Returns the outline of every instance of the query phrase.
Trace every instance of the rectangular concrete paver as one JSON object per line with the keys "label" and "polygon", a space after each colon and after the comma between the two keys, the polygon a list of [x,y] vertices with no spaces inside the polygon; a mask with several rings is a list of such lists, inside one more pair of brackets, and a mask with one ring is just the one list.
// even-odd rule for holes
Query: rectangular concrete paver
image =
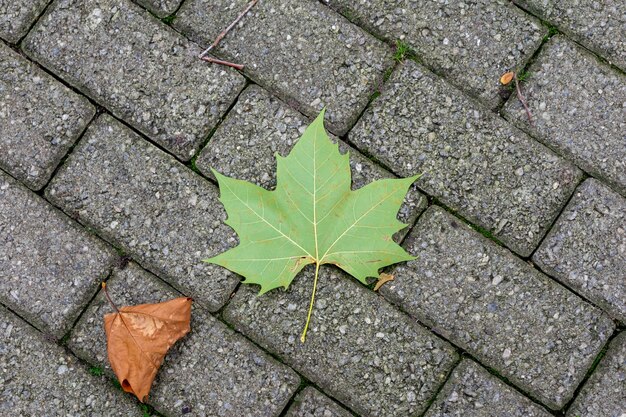
{"label": "rectangular concrete paver", "polygon": [[400,312],[372,291],[348,278],[339,270],[325,267],[321,268],[312,320],[305,344],[299,341],[304,324],[311,295],[314,268],[306,267],[296,278],[287,291],[276,290],[258,297],[258,286],[243,285],[224,311],[224,318],[239,330],[278,356],[330,395],[359,414],[370,416],[411,416],[420,414],[445,380],[457,357],[452,347]]}
{"label": "rectangular concrete paver", "polygon": [[607,0],[514,0],[515,3],[552,24],[557,25],[559,29],[619,67],[626,71],[626,39],[624,35],[626,26],[626,15],[623,1]]}
{"label": "rectangular concrete paver", "polygon": [[37,190],[45,185],[60,161],[84,129],[95,113],[95,108],[83,97],[73,92],[41,70],[0,41],[0,167],[31,188]]}
{"label": "rectangular concrete paver", "polygon": [[[279,415],[299,385],[300,379],[292,370],[273,359],[202,309],[194,306],[192,310],[191,332],[175,345],[168,353],[152,387],[148,402],[164,415],[173,416],[185,415],[184,409],[191,410],[193,416],[270,417]],[[107,286],[110,294],[118,306],[160,302],[180,296],[177,292],[153,275],[131,262],[123,269],[116,269]],[[102,291],[90,305],[72,333],[69,344],[70,348],[86,361],[97,364],[106,369],[107,374],[113,374],[106,358],[105,336],[103,325],[103,316],[112,311]]]}
{"label": "rectangular concrete paver", "polygon": [[490,107],[494,107],[502,101],[499,77],[507,71],[521,69],[539,46],[547,31],[538,20],[523,12],[507,1],[481,0],[444,1],[418,0],[324,0],[332,7],[336,8],[346,16],[379,36],[390,41],[401,40],[416,52],[420,60],[469,94],[479,98]]}
{"label": "rectangular concrete paver", "polygon": [[0,301],[24,317],[41,330],[58,338],[63,337],[95,292],[101,280],[107,276],[113,263],[117,257],[114,250],[81,228],[76,223],[35,194],[0,171]]}
{"label": "rectangular concrete paver", "polygon": [[536,61],[529,69],[529,79],[523,86],[525,98],[534,117],[532,126],[529,122],[525,111],[517,97],[511,96],[505,108],[505,113],[514,123],[588,172],[609,182],[626,196],[626,76],[600,62],[593,55],[561,36],[553,38],[545,45]]}
{"label": "rectangular concrete paver", "polygon": [[286,417],[351,417],[352,414],[314,388],[312,387],[307,387],[295,398],[294,402],[287,412]]}
{"label": "rectangular concrete paver", "polygon": [[464,417],[468,416],[477,417],[551,417],[550,413],[492,375],[479,365],[471,360],[465,359],[454,371],[439,395],[424,417]]}
{"label": "rectangular concrete paver", "polygon": [[200,50],[197,45],[192,44],[141,8],[127,0],[61,0],[52,4],[50,12],[40,20],[25,40],[23,47],[28,55],[43,65],[183,160],[190,159],[243,87],[245,80],[233,70],[221,66],[209,65],[195,57]]}
{"label": "rectangular concrete paver", "polygon": [[567,411],[567,417],[623,417],[626,413],[626,332],[622,331],[610,344],[605,357],[601,361],[597,368],[583,387],[577,398]]}
{"label": "rectangular concrete paver", "polygon": [[115,388],[108,380],[90,375],[84,365],[57,345],[48,341],[38,332],[12,313],[0,306],[0,388],[0,416],[44,416],[51,417],[84,416],[138,417],[143,415],[137,404],[130,396]]}
{"label": "rectangular concrete paver", "polygon": [[[210,169],[215,169],[225,175],[252,182],[272,190],[276,184],[276,153],[286,156],[305,130],[309,122],[299,113],[257,86],[251,86],[246,89],[239,98],[238,102],[218,128],[196,162],[197,166],[201,172],[208,176],[212,176]],[[375,164],[341,140],[331,136],[333,140],[339,143],[339,148],[342,153],[349,152],[352,174],[353,189],[357,189],[375,180],[392,177],[392,174]],[[427,199],[413,187],[409,192],[397,218],[408,224],[413,224],[418,215],[426,208]],[[398,240],[406,234],[407,228],[395,235]]]}
{"label": "rectangular concrete paver", "polygon": [[213,311],[219,309],[227,300],[239,280],[235,275],[217,266],[202,262],[202,260],[221,252],[234,244],[236,238],[234,232],[224,224],[226,214],[218,200],[217,188],[169,155],[149,143],[111,117],[106,115],[96,120],[88,129],[85,135],[68,160],[46,189],[47,198],[84,224],[93,228],[108,240],[119,246],[141,264]]}
{"label": "rectangular concrete paver", "polygon": [[[309,116],[316,116],[323,107],[327,107],[326,119],[330,130],[339,135],[345,134],[357,119],[382,80],[385,69],[392,65],[391,49],[316,0],[265,0],[259,2],[246,17],[220,44],[215,53],[245,65],[244,72],[264,87],[270,89]],[[249,2],[245,0],[192,0],[184,2],[173,25],[193,40],[201,44],[210,45],[223,28],[227,27]]]}
{"label": "rectangular concrete paver", "polygon": [[534,250],[574,190],[582,174],[574,165],[564,160],[500,118],[494,115],[444,81],[412,61],[407,61],[392,77],[385,92],[370,107],[349,135],[349,141],[363,152],[381,161],[397,175],[408,176],[420,173],[427,174],[416,183],[419,187],[471,221],[486,229],[517,253],[527,257]]}
{"label": "rectangular concrete paver", "polygon": [[547,273],[575,290],[598,305],[610,315],[626,324],[626,199],[595,179],[588,179],[576,190],[575,195],[533,257],[534,261]]}
{"label": "rectangular concrete paver", "polygon": [[175,12],[181,4],[182,0],[134,0],[135,2],[149,10],[157,16],[161,18],[168,16]]}
{"label": "rectangular concrete paver", "polygon": [[408,312],[446,338],[466,350],[485,365],[494,369],[517,386],[551,408],[558,409],[567,403],[614,329],[614,324],[601,310],[584,301],[506,250],[485,238],[442,209],[433,207],[424,213],[407,239],[406,249],[418,258],[394,269],[395,280],[382,287],[381,292]]}
{"label": "rectangular concrete paver", "polygon": [[17,43],[27,32],[30,27],[44,10],[46,6],[51,0],[22,0],[18,1],[12,0],[0,0],[0,38],[12,43]]}

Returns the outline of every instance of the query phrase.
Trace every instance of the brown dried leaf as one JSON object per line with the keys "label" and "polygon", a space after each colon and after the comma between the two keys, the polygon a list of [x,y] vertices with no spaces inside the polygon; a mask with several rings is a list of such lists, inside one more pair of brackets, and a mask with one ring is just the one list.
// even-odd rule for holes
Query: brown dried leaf
{"label": "brown dried leaf", "polygon": [[508,84],[513,80],[514,76],[514,72],[507,72],[503,74],[500,79],[500,83],[503,85],[507,85]]}
{"label": "brown dried leaf", "polygon": [[190,321],[192,298],[181,297],[161,303],[121,307],[118,312],[105,315],[104,320],[109,361],[124,391],[132,393],[143,403],[150,390],[151,385],[160,367],[167,352],[174,343],[190,331]]}
{"label": "brown dried leaf", "polygon": [[374,291],[378,291],[386,282],[394,280],[394,275],[385,273],[381,273],[379,278],[374,288]]}

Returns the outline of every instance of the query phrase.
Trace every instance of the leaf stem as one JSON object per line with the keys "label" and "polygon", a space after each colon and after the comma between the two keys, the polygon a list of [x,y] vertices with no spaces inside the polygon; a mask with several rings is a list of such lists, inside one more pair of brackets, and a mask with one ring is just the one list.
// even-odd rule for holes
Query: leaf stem
{"label": "leaf stem", "polygon": [[315,274],[312,294],[306,322],[300,339],[301,343],[304,343],[306,338],[306,334],[309,326],[313,308],[316,290],[319,273],[319,269],[320,265],[319,260],[316,264]]}
{"label": "leaf stem", "polygon": [[106,282],[102,282],[102,288],[107,299],[110,304],[114,309],[117,313],[120,313],[119,309],[117,307],[113,302],[108,292]]}

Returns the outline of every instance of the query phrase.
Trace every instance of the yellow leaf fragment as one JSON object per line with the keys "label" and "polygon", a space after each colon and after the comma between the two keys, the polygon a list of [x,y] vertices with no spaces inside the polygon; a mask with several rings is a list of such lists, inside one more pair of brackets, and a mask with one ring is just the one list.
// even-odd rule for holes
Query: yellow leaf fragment
{"label": "yellow leaf fragment", "polygon": [[394,275],[385,273],[381,273],[379,278],[374,288],[374,291],[378,291],[382,286],[383,285],[389,281],[391,281],[395,279]]}
{"label": "yellow leaf fragment", "polygon": [[503,74],[500,79],[500,83],[503,85],[505,85],[509,84],[512,80],[515,74],[515,73],[511,71]]}

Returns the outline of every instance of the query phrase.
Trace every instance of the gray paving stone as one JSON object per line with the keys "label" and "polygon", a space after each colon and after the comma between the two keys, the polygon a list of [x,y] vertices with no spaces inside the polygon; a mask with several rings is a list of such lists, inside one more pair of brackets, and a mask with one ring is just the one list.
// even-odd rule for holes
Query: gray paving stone
{"label": "gray paving stone", "polygon": [[[225,175],[249,181],[266,188],[271,189],[275,187],[276,153],[286,156],[309,124],[308,120],[299,113],[277,99],[258,86],[250,86],[241,95],[238,102],[218,128],[196,161],[197,168],[207,176],[213,176],[209,168],[214,168]],[[331,135],[332,139],[338,142],[341,153],[350,152],[350,160],[353,177],[353,188],[357,189],[374,180],[393,177],[389,172],[373,163],[344,142]],[[400,210],[398,219],[411,225],[426,207],[427,199],[413,187]],[[400,240],[409,230],[405,229],[395,236]]]}
{"label": "gray paving stone", "polygon": [[[382,81],[384,70],[392,65],[391,49],[316,0],[263,0],[256,5],[237,28],[226,36],[217,49],[215,53],[235,62],[245,64],[244,72],[263,86],[277,93],[285,100],[310,117],[316,116],[323,107],[327,108],[326,118],[328,129],[339,135],[345,134],[355,122]],[[246,5],[248,0],[192,0],[184,2],[173,25],[193,40],[204,45],[210,45],[221,31],[228,26]]]}
{"label": "gray paving stone", "polygon": [[47,183],[54,170],[95,113],[95,108],[83,97],[76,94],[39,69],[0,41],[0,167],[33,189],[38,190]]}
{"label": "gray paving stone", "polygon": [[233,70],[206,64],[195,57],[200,49],[138,6],[127,0],[61,0],[56,2],[30,33],[22,46],[26,53],[65,80],[183,160],[190,159],[244,86],[245,80]]}
{"label": "gray paving stone", "polygon": [[149,10],[157,16],[161,18],[168,16],[174,13],[178,8],[182,0],[134,0],[135,2]]}
{"label": "gray paving stone", "polygon": [[80,143],[46,189],[47,198],[82,223],[94,229],[107,240],[122,248],[143,266],[161,277],[186,294],[193,297],[212,311],[219,309],[227,300],[239,280],[235,275],[217,266],[201,261],[225,250],[236,242],[236,235],[224,222],[226,214],[218,200],[218,192],[216,187],[109,116],[104,115],[97,119],[88,129]]}
{"label": "gray paving stone", "polygon": [[108,275],[111,266],[117,256],[113,250],[98,239],[88,234],[74,222],[47,202],[0,171],[0,302],[12,309],[43,331],[61,339],[96,291],[100,281]]}
{"label": "gray paving stone", "polygon": [[552,416],[544,409],[505,384],[473,361],[466,359],[455,369],[451,377],[438,395],[436,400],[429,409],[425,417],[463,417],[467,416],[478,417],[548,417]]}
{"label": "gray paving stone", "polygon": [[[194,416],[230,416],[235,417],[254,416],[265,417],[278,416],[300,384],[300,378],[289,368],[279,363],[194,304],[192,312],[191,332],[170,350],[154,383],[148,401],[159,412],[173,416],[183,414],[183,408],[190,409]],[[144,303],[162,302],[181,295],[158,278],[131,262],[123,269],[116,269],[107,286],[111,296],[118,305],[132,305]],[[72,333],[69,344],[70,348],[86,361],[102,366],[108,374],[112,374],[108,361],[104,342],[106,338],[102,323],[104,315],[112,311],[101,291],[91,304]]]}
{"label": "gray paving stone", "polygon": [[507,71],[521,69],[539,46],[547,31],[538,20],[520,10],[508,1],[500,0],[465,0],[452,2],[445,0],[323,0],[358,24],[389,41],[401,40],[417,53],[421,61],[468,93],[478,98],[490,107],[495,107],[502,101],[499,77]]}
{"label": "gray paving stone", "polygon": [[242,285],[224,312],[225,319],[239,330],[279,357],[326,392],[357,413],[370,416],[419,415],[445,379],[457,359],[452,347],[400,312],[372,291],[348,278],[339,270],[325,267],[321,268],[312,320],[305,344],[299,342],[311,295],[314,268],[307,267],[296,278],[287,291],[280,290],[257,296],[258,286]]}
{"label": "gray paving stone", "polygon": [[12,43],[17,43],[27,32],[30,27],[42,12],[50,0],[21,0],[17,2],[13,0],[0,0],[0,38]]}
{"label": "gray paving stone", "polygon": [[626,324],[626,200],[595,179],[587,179],[576,191],[574,196],[538,250],[534,254],[533,259],[541,269],[567,285],[602,308],[610,315]]}
{"label": "gray paving stone", "polygon": [[534,116],[533,125],[529,124],[525,111],[515,95],[510,98],[505,107],[505,115],[517,125],[588,172],[609,182],[626,195],[626,93],[626,76],[598,61],[595,57],[561,36],[553,38],[545,45],[536,61],[529,69],[530,78],[524,85],[524,92],[529,108]]}
{"label": "gray paving stone", "polygon": [[626,413],[626,332],[622,332],[610,343],[607,353],[581,391],[579,395],[568,410],[567,417],[623,417]]}
{"label": "gray paving stone", "polygon": [[310,387],[307,387],[297,396],[293,404],[287,412],[286,417],[351,417],[352,414],[324,395],[314,388]]}
{"label": "gray paving stone", "polygon": [[42,335],[12,313],[0,306],[0,416],[34,416],[65,417],[100,416],[141,417],[142,413],[135,401],[113,386],[108,380],[90,375],[83,365],[57,345],[45,340]]}
{"label": "gray paving stone", "polygon": [[493,368],[517,386],[551,408],[558,409],[567,403],[614,329],[614,324],[601,310],[584,301],[506,250],[473,230],[442,209],[433,207],[424,213],[407,239],[406,249],[418,258],[394,269],[395,280],[380,288],[383,295],[452,342],[466,350],[486,366]]}
{"label": "gray paving stone", "polygon": [[527,257],[534,250],[574,190],[582,174],[574,165],[562,159],[523,133],[471,100],[447,83],[412,61],[407,61],[392,77],[386,90],[368,109],[350,134],[349,140],[364,153],[378,159],[397,175],[408,176],[423,172],[428,173],[417,182],[418,187],[458,212],[464,217],[486,229],[517,253]]}
{"label": "gray paving stone", "polygon": [[626,39],[624,32],[626,25],[626,14],[623,2],[611,0],[514,0],[514,2],[543,19],[558,26],[559,29],[619,67],[626,70]]}

